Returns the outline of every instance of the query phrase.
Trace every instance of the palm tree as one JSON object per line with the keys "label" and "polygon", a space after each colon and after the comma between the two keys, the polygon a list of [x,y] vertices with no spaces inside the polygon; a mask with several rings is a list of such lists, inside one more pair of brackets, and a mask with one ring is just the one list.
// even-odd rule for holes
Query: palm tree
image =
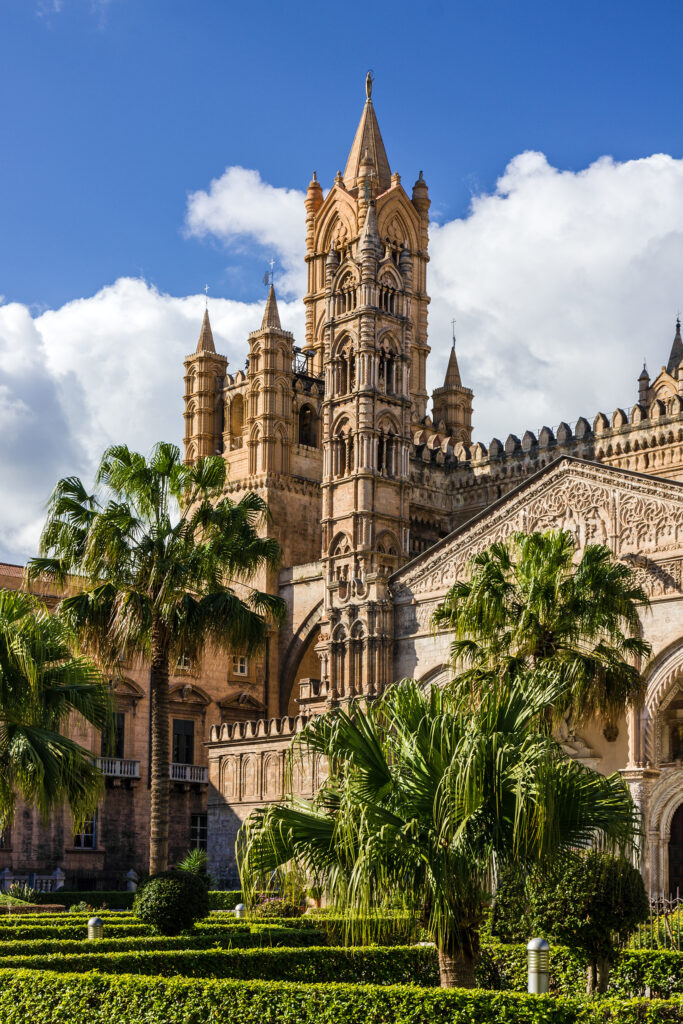
{"label": "palm tree", "polygon": [[626,785],[617,772],[607,778],[567,757],[545,728],[544,716],[563,683],[541,671],[517,674],[510,685],[491,684],[474,705],[466,688],[432,688],[426,693],[414,680],[397,683],[367,707],[338,708],[306,724],[295,756],[326,755],[331,773],[312,802],[294,799],[253,811],[238,835],[238,853],[243,889],[251,894],[286,866],[320,880],[337,906],[348,914],[354,930],[384,903],[402,901],[419,914],[438,947],[442,986],[472,986],[479,945],[478,932],[496,873],[510,865],[543,865],[569,849],[589,848],[598,842],[628,851],[637,837],[637,814]]}
{"label": "palm tree", "polygon": [[91,753],[64,734],[69,716],[75,712],[98,730],[105,730],[111,721],[111,696],[95,666],[85,658],[71,653],[74,640],[65,623],[49,614],[44,604],[28,593],[2,590],[0,594],[0,826],[5,827],[11,823],[18,793],[28,803],[37,807],[44,819],[66,799],[78,826],[95,811],[103,780]]}
{"label": "palm tree", "polygon": [[120,444],[105,450],[96,477],[95,492],[89,493],[77,476],[60,480],[52,494],[41,542],[41,556],[29,562],[29,577],[49,577],[62,586],[70,582],[77,590],[61,602],[60,610],[92,653],[104,663],[115,664],[138,655],[149,659],[152,717],[150,874],[167,869],[169,813],[169,671],[181,655],[195,660],[206,644],[250,653],[263,645],[271,623],[282,617],[283,601],[250,585],[257,575],[278,568],[280,549],[275,541],[258,534],[268,515],[266,503],[252,492],[235,502],[223,494],[226,477],[225,462],[221,456],[204,457],[191,466],[183,465],[177,446],[159,442],[148,459]]}
{"label": "palm tree", "polygon": [[553,710],[556,720],[570,713],[577,722],[599,716],[611,722],[630,704],[642,698],[644,681],[636,663],[650,655],[651,647],[641,636],[638,609],[650,607],[648,599],[630,567],[615,560],[610,550],[602,545],[587,545],[577,562],[575,540],[569,531],[517,533],[504,542],[497,543],[471,558],[469,580],[455,582],[432,618],[433,626],[455,632],[451,650],[453,661],[478,690],[495,674],[510,673],[544,665],[555,669],[565,684]]}

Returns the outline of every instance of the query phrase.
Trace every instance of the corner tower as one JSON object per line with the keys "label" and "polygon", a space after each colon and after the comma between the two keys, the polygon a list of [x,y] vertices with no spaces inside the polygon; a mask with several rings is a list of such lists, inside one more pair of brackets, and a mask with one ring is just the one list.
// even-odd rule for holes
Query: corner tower
{"label": "corner tower", "polygon": [[185,426],[184,437],[185,459],[189,464],[202,457],[223,452],[223,394],[228,361],[226,357],[216,353],[207,307],[205,312],[195,352],[184,359],[185,373],[184,411]]}

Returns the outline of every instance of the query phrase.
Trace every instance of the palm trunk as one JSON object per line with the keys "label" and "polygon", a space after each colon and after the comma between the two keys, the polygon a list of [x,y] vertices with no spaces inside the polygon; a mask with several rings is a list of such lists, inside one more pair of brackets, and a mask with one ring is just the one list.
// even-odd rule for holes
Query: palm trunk
{"label": "palm trunk", "polygon": [[169,657],[167,637],[161,623],[155,622],[152,629],[152,653],[150,679],[151,691],[151,790],[150,817],[150,850],[149,871],[151,876],[166,870],[168,866],[169,803],[170,793],[169,767],[170,759],[169,696]]}
{"label": "palm trunk", "polygon": [[459,951],[453,955],[440,948],[438,955],[439,959],[440,979],[441,987],[448,988],[476,988],[475,969],[475,960],[472,955],[464,951]]}

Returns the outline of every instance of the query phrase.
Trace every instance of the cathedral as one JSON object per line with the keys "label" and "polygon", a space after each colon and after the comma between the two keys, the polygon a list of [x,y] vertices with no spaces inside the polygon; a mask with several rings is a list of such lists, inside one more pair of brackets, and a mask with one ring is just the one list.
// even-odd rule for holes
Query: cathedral
{"label": "cathedral", "polygon": [[[653,602],[642,615],[642,630],[654,649],[650,664],[641,666],[648,682],[645,704],[609,727],[595,721],[578,734],[568,720],[560,736],[567,753],[603,772],[622,771],[643,814],[647,836],[642,868],[652,895],[674,891],[683,884],[683,350],[679,321],[667,363],[653,380],[643,367],[632,407],[532,433],[484,442],[472,440],[473,392],[463,384],[453,346],[443,384],[429,398],[426,388],[430,192],[421,171],[410,192],[390,165],[372,100],[372,78],[367,76],[365,103],[343,174],[339,171],[326,195],[314,174],[306,192],[306,328],[302,346],[282,327],[272,282],[260,328],[249,335],[246,371],[229,372],[226,358],[216,352],[207,312],[196,351],[185,360],[185,459],[221,452],[228,465],[228,492],[236,498],[252,489],[266,500],[273,516],[268,528],[282,546],[283,569],[264,584],[284,598],[288,611],[285,625],[272,636],[242,720],[212,726],[209,736],[208,846],[212,873],[226,881],[235,876],[235,833],[252,808],[284,794],[286,751],[307,718],[355,697],[373,697],[398,678],[415,677],[426,685],[442,685],[449,677],[449,636],[430,630],[431,614],[474,553],[517,530],[570,529],[578,545],[603,542],[634,568]],[[295,792],[312,797],[325,771],[323,759],[296,766]]]}

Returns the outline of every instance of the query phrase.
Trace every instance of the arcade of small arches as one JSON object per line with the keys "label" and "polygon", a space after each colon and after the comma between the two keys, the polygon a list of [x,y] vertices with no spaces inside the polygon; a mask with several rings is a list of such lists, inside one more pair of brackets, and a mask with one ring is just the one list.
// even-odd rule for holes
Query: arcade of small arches
{"label": "arcade of small arches", "polygon": [[355,434],[351,421],[346,417],[342,417],[334,427],[332,438],[327,446],[325,471],[329,470],[330,475],[335,478],[341,478],[359,470],[376,472],[385,477],[398,478],[407,475],[407,448],[398,435],[398,428],[394,420],[388,417],[382,419],[373,433]]}
{"label": "arcade of small arches", "polygon": [[347,336],[343,336],[335,346],[332,358],[327,369],[329,393],[336,397],[346,395],[354,391],[358,385],[374,388],[385,395],[403,394],[404,384],[401,368],[404,361],[399,354],[399,347],[393,339],[385,339],[377,352],[362,352],[356,357],[353,341]]}

